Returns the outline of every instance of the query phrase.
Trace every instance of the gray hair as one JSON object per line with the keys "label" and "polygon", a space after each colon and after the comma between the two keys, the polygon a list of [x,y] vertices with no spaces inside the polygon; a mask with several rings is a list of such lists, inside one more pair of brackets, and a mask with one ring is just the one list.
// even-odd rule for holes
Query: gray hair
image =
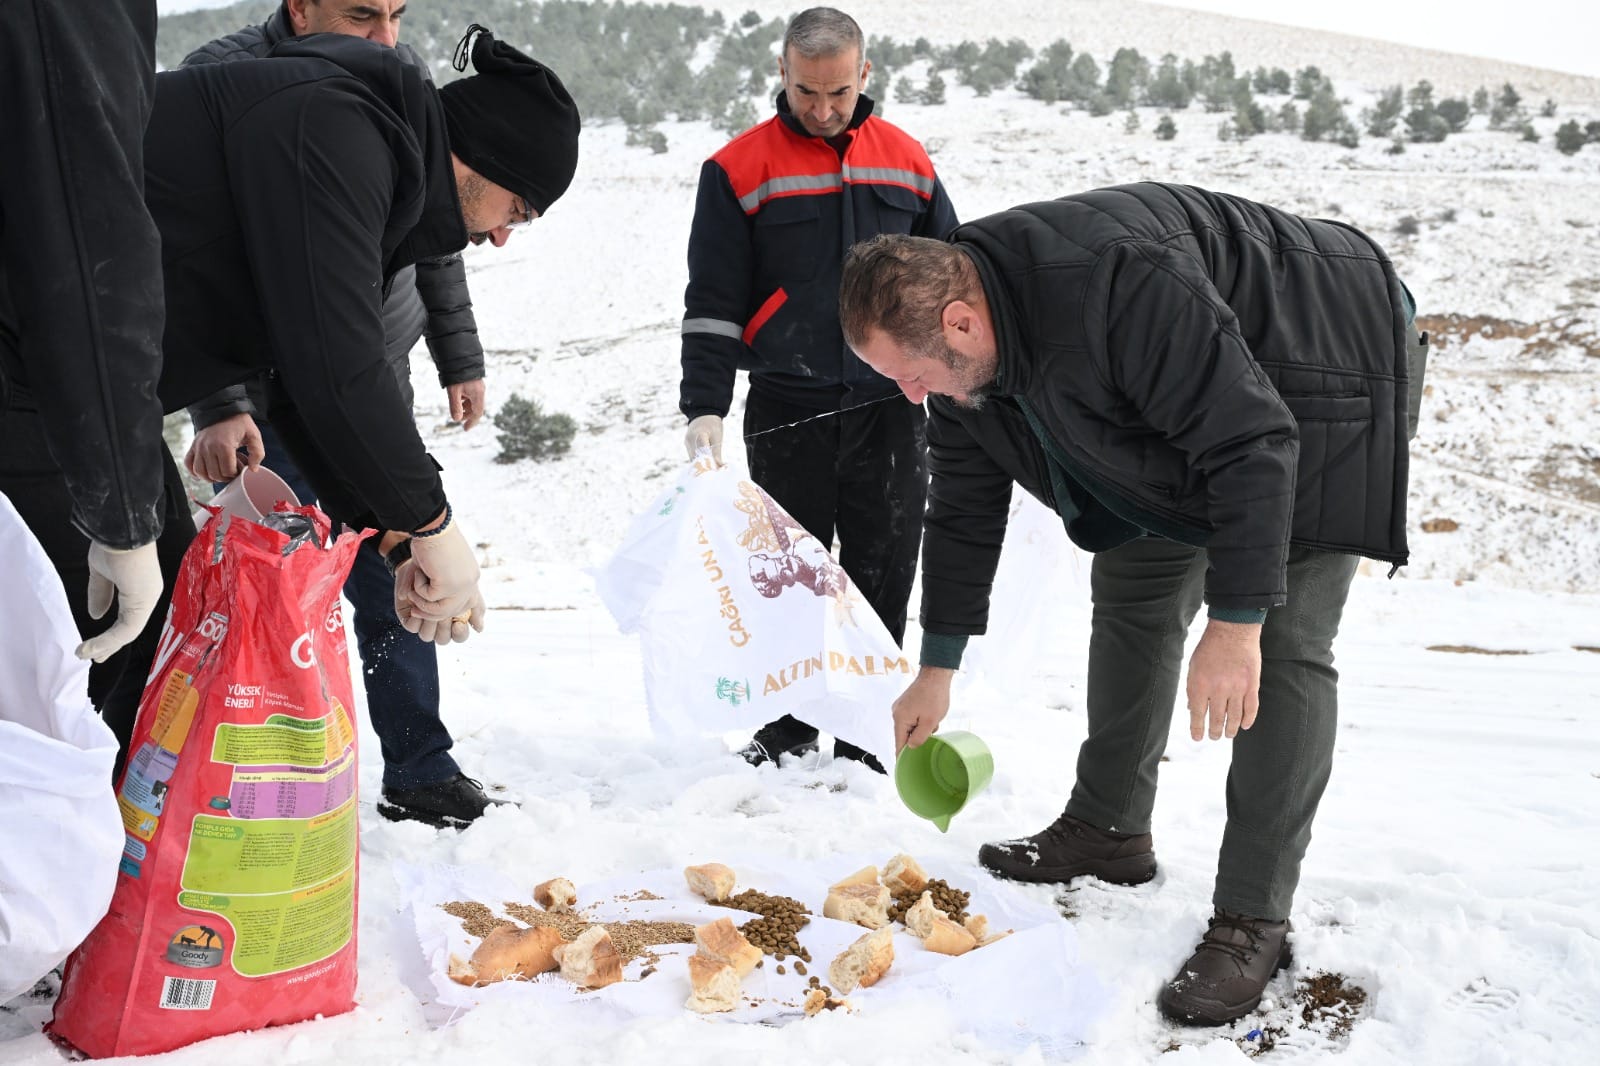
{"label": "gray hair", "polygon": [[854,50],[861,60],[865,60],[865,43],[861,29],[852,17],[836,9],[828,7],[814,7],[798,13],[788,24],[782,42],[782,55],[787,58],[791,49],[802,58],[811,59],[836,56]]}

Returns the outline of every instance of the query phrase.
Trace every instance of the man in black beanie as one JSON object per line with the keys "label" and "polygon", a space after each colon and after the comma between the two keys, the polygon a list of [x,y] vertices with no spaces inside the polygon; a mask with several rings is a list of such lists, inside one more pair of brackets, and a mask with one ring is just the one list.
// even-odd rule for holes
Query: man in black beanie
{"label": "man in black beanie", "polygon": [[476,73],[438,91],[389,47],[353,36],[321,34],[281,42],[270,61],[204,65],[160,74],[146,143],[147,201],[160,233],[169,310],[159,394],[165,411],[177,410],[228,385],[265,373],[269,420],[329,515],[353,525],[383,530],[377,547],[396,571],[396,609],[409,631],[440,644],[463,640],[484,622],[476,557],[447,500],[438,466],[427,453],[386,357],[381,302],[396,271],[422,257],[448,255],[471,241],[503,245],[514,228],[538,218],[569,186],[576,163],[580,116],[559,79],[542,65],[474,26],[457,55],[458,70],[471,57]]}

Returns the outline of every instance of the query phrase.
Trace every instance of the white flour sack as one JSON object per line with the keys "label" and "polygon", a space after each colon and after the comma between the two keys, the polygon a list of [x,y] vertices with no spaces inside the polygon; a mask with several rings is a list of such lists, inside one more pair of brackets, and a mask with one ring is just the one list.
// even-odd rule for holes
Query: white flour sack
{"label": "white flour sack", "polygon": [[915,669],[825,545],[804,530],[762,488],[702,455],[633,522],[620,548],[597,576],[598,591],[624,633],[640,634],[648,703],[655,728],[666,733],[715,733],[756,728],[786,713],[877,755],[888,766],[894,757],[890,705],[912,678]]}

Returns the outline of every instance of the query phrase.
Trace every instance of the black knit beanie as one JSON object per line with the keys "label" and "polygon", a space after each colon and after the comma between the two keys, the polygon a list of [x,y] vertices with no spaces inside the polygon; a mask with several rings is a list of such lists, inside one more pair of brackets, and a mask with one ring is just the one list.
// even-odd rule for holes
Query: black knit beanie
{"label": "black knit beanie", "polygon": [[451,151],[480,175],[522,197],[541,216],[569,187],[577,164],[580,117],[576,106],[556,73],[496,38],[485,28],[473,23],[456,48],[454,66],[464,71],[469,51],[475,74],[444,85],[440,90]]}

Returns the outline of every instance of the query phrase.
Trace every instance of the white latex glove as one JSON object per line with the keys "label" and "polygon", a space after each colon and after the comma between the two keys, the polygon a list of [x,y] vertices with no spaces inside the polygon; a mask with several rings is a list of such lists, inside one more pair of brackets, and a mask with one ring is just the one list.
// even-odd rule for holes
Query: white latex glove
{"label": "white latex glove", "polygon": [[478,591],[479,567],[475,553],[462,532],[459,523],[452,518],[442,532],[412,537],[410,543],[412,559],[417,565],[418,573],[408,591],[414,614],[425,620],[445,621],[468,612]]}
{"label": "white latex glove", "polygon": [[[202,480],[214,483],[230,481],[241,472],[241,466],[258,467],[264,458],[264,447],[259,429],[250,414],[238,413],[196,432],[194,439],[185,456],[185,465],[190,474]],[[244,462],[240,461],[239,451],[247,452]]]}
{"label": "white latex glove", "polygon": [[414,608],[417,583],[425,579],[414,560],[406,560],[395,571],[395,613],[405,629],[421,639],[431,641],[441,646],[451,643],[465,643],[473,630],[483,631],[486,608],[481,594],[475,591],[467,610],[460,615],[442,620],[427,619],[418,614]]}
{"label": "white latex glove", "polygon": [[126,550],[113,549],[92,541],[88,554],[89,579],[87,589],[87,604],[89,615],[97,620],[105,615],[115,596],[119,604],[116,622],[104,632],[80,644],[76,650],[77,658],[102,662],[137,636],[143,630],[164,588],[155,542]]}
{"label": "white latex glove", "polygon": [[698,450],[703,447],[709,448],[715,461],[719,466],[723,465],[721,452],[723,437],[723,419],[719,416],[709,414],[699,416],[689,422],[686,435],[686,447],[689,459],[693,460]]}

